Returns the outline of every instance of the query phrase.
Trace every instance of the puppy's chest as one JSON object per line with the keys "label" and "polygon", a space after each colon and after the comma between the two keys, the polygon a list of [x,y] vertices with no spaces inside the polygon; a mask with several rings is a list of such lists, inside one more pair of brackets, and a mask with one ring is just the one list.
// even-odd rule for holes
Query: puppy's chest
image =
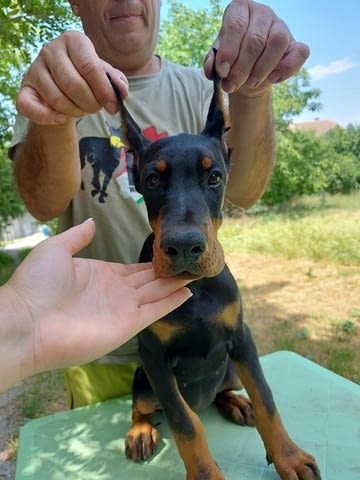
{"label": "puppy's chest", "polygon": [[[224,319],[224,306],[205,304],[200,309],[197,301],[189,304],[173,312],[165,318],[152,325],[148,330],[149,335],[147,343],[148,347],[150,338],[156,351],[161,350],[163,358],[170,364],[174,373],[178,378],[182,378],[184,383],[191,381],[200,381],[204,377],[224,367],[228,360],[228,354],[231,350],[234,333],[233,325],[228,325]],[[235,315],[235,308],[233,314]]]}
{"label": "puppy's chest", "polygon": [[215,324],[210,328],[209,322],[200,322],[187,330],[183,327],[178,329],[176,334],[166,343],[161,346],[165,362],[170,365],[172,371],[177,380],[178,386],[183,397],[192,408],[196,410],[204,408],[213,401],[226,375],[229,362],[229,351],[231,347],[231,333]]}

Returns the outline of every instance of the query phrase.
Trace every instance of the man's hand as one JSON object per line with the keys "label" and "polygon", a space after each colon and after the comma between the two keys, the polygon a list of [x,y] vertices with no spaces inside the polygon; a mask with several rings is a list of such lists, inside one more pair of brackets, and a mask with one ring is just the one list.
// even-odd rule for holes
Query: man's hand
{"label": "man's hand", "polygon": [[124,74],[99,58],[91,41],[83,33],[72,31],[63,34],[43,47],[23,78],[22,85],[17,97],[17,108],[20,114],[41,125],[47,125],[63,123],[70,119],[78,118],[90,113],[95,113],[104,108],[111,114],[116,113],[119,108],[112,88],[107,77],[106,72],[110,73],[111,77],[118,86],[124,98],[128,95],[128,83]]}
{"label": "man's hand", "polygon": [[[245,96],[251,97],[260,95],[270,88],[272,84],[286,80],[296,73],[302,66],[309,55],[309,50],[308,46],[295,40],[287,26],[269,7],[250,0],[233,0],[225,10],[221,29],[213,47],[217,49],[216,62],[216,71],[222,79],[222,88],[229,93],[238,92]],[[215,60],[212,48],[205,60],[204,69],[207,77],[211,78],[212,67]]]}

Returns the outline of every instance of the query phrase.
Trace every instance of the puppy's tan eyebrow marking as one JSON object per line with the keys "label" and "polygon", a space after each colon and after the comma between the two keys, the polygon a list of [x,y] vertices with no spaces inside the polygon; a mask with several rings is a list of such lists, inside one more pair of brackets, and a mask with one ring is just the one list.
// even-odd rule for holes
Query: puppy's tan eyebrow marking
{"label": "puppy's tan eyebrow marking", "polygon": [[167,160],[161,160],[157,161],[155,167],[156,165],[156,169],[161,173],[164,173],[166,170],[168,165],[166,161]]}
{"label": "puppy's tan eyebrow marking", "polygon": [[206,170],[210,169],[213,164],[213,162],[211,158],[206,156],[204,156],[201,161],[203,169]]}

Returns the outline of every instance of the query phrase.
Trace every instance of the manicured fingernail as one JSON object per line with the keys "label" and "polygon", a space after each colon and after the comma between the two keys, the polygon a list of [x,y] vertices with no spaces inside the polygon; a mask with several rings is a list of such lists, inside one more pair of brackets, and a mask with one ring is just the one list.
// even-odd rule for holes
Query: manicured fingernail
{"label": "manicured fingernail", "polygon": [[108,113],[113,114],[117,113],[118,107],[118,105],[117,104],[113,102],[108,102],[110,103],[106,103],[104,107]]}
{"label": "manicured fingernail", "polygon": [[225,78],[229,75],[231,68],[231,66],[229,62],[224,62],[218,67],[217,71],[220,77],[221,78]]}
{"label": "manicured fingernail", "polygon": [[91,217],[87,219],[82,223],[84,224],[94,220],[93,217]]}

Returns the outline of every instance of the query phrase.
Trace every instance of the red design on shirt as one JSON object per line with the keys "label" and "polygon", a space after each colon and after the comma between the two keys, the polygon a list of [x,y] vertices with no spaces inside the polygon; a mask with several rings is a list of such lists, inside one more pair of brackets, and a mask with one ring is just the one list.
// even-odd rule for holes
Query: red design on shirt
{"label": "red design on shirt", "polygon": [[169,133],[165,132],[158,133],[155,126],[151,126],[143,130],[143,135],[148,139],[153,142],[161,138],[167,137]]}

